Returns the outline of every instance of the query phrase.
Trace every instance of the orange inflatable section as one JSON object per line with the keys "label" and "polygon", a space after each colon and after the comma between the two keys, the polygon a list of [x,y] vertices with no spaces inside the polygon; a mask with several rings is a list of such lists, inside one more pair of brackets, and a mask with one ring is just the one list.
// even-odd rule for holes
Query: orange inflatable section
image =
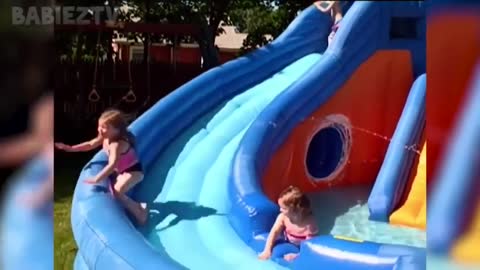
{"label": "orange inflatable section", "polygon": [[[410,52],[403,50],[387,50],[377,52],[361,65],[340,89],[324,104],[309,117],[295,127],[284,143],[272,157],[264,173],[262,185],[265,193],[269,198],[275,201],[279,193],[289,185],[296,185],[306,192],[318,191],[327,187],[357,184],[366,184],[373,183],[379,171],[391,137],[401,114],[413,81],[411,57]],[[314,183],[307,172],[305,164],[309,141],[327,116],[333,114],[341,114],[349,120],[351,127],[351,148],[347,162],[339,174],[331,180],[327,182]]]}
{"label": "orange inflatable section", "polygon": [[431,180],[434,176],[440,158],[448,141],[452,127],[455,122],[458,113],[476,63],[480,57],[480,44],[479,40],[480,26],[480,20],[478,16],[463,13],[459,15],[450,15],[434,16],[429,20],[427,30],[427,84],[428,88],[426,101],[427,105],[427,119],[426,123],[429,148],[427,158],[427,182],[429,186],[432,184]]}
{"label": "orange inflatable section", "polygon": [[478,246],[480,242],[480,202],[477,203],[476,211],[474,211],[473,218],[471,222],[470,226],[466,232],[458,239],[451,251],[452,257],[457,261],[468,264],[474,264],[478,265],[480,262],[480,250]]}
{"label": "orange inflatable section", "polygon": [[427,144],[423,139],[423,146],[419,156],[416,160],[414,166],[412,166],[412,170],[410,178],[410,182],[406,189],[404,198],[399,209],[392,213],[389,219],[391,224],[413,227],[424,230],[426,229],[426,207],[427,203],[426,188],[426,174],[427,162],[426,160]]}
{"label": "orange inflatable section", "polygon": [[[429,21],[427,29],[427,66],[428,74],[427,109],[427,133],[429,144],[427,159],[428,166],[427,176],[430,180],[437,169],[445,147],[451,137],[451,131],[463,102],[476,64],[480,58],[480,17],[477,10],[468,10],[470,11],[435,16]],[[457,240],[451,251],[451,255],[454,260],[467,264],[478,264],[480,260],[480,250],[478,246],[480,239],[480,202],[477,202],[476,209],[473,209],[472,218],[465,231]]]}

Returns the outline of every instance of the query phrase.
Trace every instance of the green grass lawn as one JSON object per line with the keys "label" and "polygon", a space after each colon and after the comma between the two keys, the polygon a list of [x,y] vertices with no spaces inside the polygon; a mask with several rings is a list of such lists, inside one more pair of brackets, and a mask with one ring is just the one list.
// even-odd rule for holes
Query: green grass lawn
{"label": "green grass lawn", "polygon": [[73,269],[73,264],[77,251],[77,247],[73,237],[70,220],[71,204],[74,189],[81,169],[93,155],[93,153],[84,154],[82,153],[59,153],[55,152],[55,182],[54,227],[55,232],[54,237],[54,251],[55,269],[69,270]]}

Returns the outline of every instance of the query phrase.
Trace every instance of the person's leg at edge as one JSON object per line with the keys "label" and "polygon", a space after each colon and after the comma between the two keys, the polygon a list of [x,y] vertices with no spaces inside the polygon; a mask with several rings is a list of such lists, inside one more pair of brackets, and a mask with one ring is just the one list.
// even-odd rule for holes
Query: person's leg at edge
{"label": "person's leg at edge", "polygon": [[336,33],[336,31],[334,28],[329,35],[328,38],[328,46],[330,46],[330,44],[331,44]]}
{"label": "person's leg at edge", "polygon": [[141,181],[142,181],[144,176],[142,172],[125,172],[118,175],[114,186],[115,196],[124,206],[136,219],[139,224],[142,225],[146,223],[148,216],[148,212],[146,204],[142,203],[136,202],[126,195],[125,193]]}

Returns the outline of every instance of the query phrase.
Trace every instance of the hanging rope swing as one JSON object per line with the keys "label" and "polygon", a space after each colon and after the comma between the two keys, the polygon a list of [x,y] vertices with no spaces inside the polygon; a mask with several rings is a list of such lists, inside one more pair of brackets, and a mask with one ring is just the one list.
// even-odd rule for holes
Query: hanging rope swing
{"label": "hanging rope swing", "polygon": [[[149,101],[151,97],[151,76],[150,78],[151,67],[150,54],[147,58],[146,63],[146,74],[147,90],[147,94],[144,101],[139,107],[134,110],[134,114],[137,114],[140,110],[141,109],[147,106]],[[128,65],[129,85],[129,89],[127,93],[121,99],[127,103],[133,103],[137,102],[137,97],[134,90],[133,85],[132,73],[131,66],[133,59],[129,59]],[[144,42],[148,43],[147,44],[147,48],[148,52],[150,52],[151,44],[150,40],[146,38]]]}
{"label": "hanging rope swing", "polygon": [[133,81],[132,77],[131,64],[132,60],[130,59],[129,58],[128,64],[128,68],[129,84],[129,88],[128,92],[120,99],[128,103],[132,103],[136,102],[137,98],[134,91],[133,86]]}
{"label": "hanging rope swing", "polygon": [[92,88],[88,96],[89,103],[90,102],[96,103],[100,101],[100,96],[97,91],[97,87],[96,83],[97,83],[98,63],[100,49],[101,45],[100,43],[101,35],[101,31],[99,31],[97,36],[96,49],[96,54],[95,59],[94,70]]}
{"label": "hanging rope swing", "polygon": [[[101,31],[98,32],[97,40],[94,70],[92,87],[88,97],[89,104],[88,113],[93,114],[97,112],[97,104],[101,101],[101,97],[98,91],[97,84],[98,75],[99,69],[99,63],[101,44]],[[128,71],[128,89],[126,93],[116,102],[112,104],[110,99],[109,105],[112,107],[117,107],[123,102],[127,104],[132,104],[137,102],[138,98],[135,90],[132,73],[132,63],[133,59],[128,59],[127,67]],[[150,65],[150,57],[147,57],[146,68],[147,94],[143,103],[137,108],[133,110],[133,114],[138,114],[141,109],[147,106],[151,97],[151,91],[150,74],[151,70]],[[150,52],[151,44],[149,39],[145,39],[145,42],[147,42],[148,49]],[[116,77],[115,71],[113,76]]]}

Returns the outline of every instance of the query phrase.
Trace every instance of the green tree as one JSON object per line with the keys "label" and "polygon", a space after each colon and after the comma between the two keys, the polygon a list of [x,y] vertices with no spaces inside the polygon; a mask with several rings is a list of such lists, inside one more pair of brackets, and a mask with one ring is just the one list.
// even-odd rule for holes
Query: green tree
{"label": "green tree", "polygon": [[[215,46],[215,37],[224,32],[220,24],[223,22],[237,26],[241,32],[249,33],[243,45],[244,53],[266,44],[279,35],[295,17],[299,11],[312,3],[312,1],[276,0],[182,0],[175,1],[163,0],[109,0],[108,5],[113,6],[128,5],[130,8],[119,16],[119,20],[129,22],[192,24],[199,25],[201,29],[200,35],[195,37],[181,36],[176,40],[173,36],[130,33],[126,34],[129,40],[142,40],[144,44],[144,60],[149,59],[148,52],[148,46],[150,42],[168,41],[172,42],[191,42],[195,41],[199,44],[205,68],[210,68],[219,64],[218,52]],[[60,51],[65,58],[78,59],[94,59],[96,51],[96,45],[99,33],[85,32],[76,33],[60,33],[55,35],[57,44],[62,44]],[[111,41],[113,33],[108,32],[100,34],[100,55],[106,55],[111,60]],[[105,0],[67,0],[63,5],[103,5]]]}
{"label": "green tree", "polygon": [[230,14],[231,22],[237,26],[241,32],[249,33],[244,41],[242,48],[242,54],[247,53],[259,47],[266,45],[280,35],[298,14],[298,12],[312,4],[313,1],[279,0],[272,0],[268,1],[263,1],[263,3],[251,6],[247,8],[231,10]]}
{"label": "green tree", "polygon": [[[274,6],[274,0],[198,0],[194,1],[188,0],[169,1],[163,0],[150,0],[146,2],[138,0],[129,0],[124,2],[133,8],[127,14],[123,14],[123,20],[131,20],[134,18],[146,18],[148,14],[149,22],[168,23],[183,23],[199,25],[201,29],[200,35],[196,37],[180,37],[179,41],[190,42],[194,39],[199,45],[204,62],[204,67],[209,68],[215,66],[219,63],[218,53],[215,47],[215,37],[224,32],[221,25],[222,22],[242,27],[248,31],[250,37],[245,46],[253,48],[256,46],[265,44],[270,41],[266,39],[259,33],[268,32],[277,33],[271,31],[283,28],[278,23],[279,19],[283,11],[272,13]],[[173,42],[173,37],[157,36],[154,40],[168,39]],[[145,2],[149,5],[148,13]]]}
{"label": "green tree", "polygon": [[[121,16],[125,20],[133,20],[133,18],[142,18],[142,21],[157,23],[195,24],[200,26],[201,32],[198,37],[194,37],[199,45],[204,61],[204,65],[207,69],[218,64],[218,54],[214,45],[216,35],[221,32],[220,23],[228,18],[228,12],[231,7],[237,0],[204,0],[192,1],[186,0],[172,1],[150,0],[145,1],[135,0],[130,0],[123,2],[133,8]],[[169,39],[173,42],[173,37],[163,36],[158,36],[154,39]],[[193,37],[183,37],[181,38],[191,40]]]}
{"label": "green tree", "polygon": [[[112,49],[110,45],[112,41],[113,32],[109,31],[104,33],[73,31],[65,31],[55,31],[54,35],[57,54],[63,59],[67,59],[71,61],[91,61],[95,58],[97,50],[97,44],[101,44],[98,47],[99,51],[99,55],[106,56],[111,60],[112,56]],[[64,0],[61,6],[101,6],[105,5],[105,0]],[[113,6],[116,0],[108,1],[108,5]],[[94,19],[93,15],[87,15],[86,19]],[[100,13],[105,16],[107,14]],[[107,19],[103,17],[102,20]]]}

